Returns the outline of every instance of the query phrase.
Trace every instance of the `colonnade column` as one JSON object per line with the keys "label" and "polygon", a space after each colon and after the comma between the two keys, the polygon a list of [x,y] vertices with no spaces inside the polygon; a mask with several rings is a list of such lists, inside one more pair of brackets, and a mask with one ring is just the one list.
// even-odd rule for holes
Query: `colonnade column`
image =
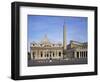
{"label": "colonnade column", "polygon": [[77,52],[74,52],[74,57],[77,58]]}

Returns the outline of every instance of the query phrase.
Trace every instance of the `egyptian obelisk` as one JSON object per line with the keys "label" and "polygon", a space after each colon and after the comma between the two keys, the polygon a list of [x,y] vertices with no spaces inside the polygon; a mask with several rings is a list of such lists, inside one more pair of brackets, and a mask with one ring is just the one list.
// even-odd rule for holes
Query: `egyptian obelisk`
{"label": "egyptian obelisk", "polygon": [[66,26],[64,21],[63,30],[63,50],[66,50],[67,49],[67,45],[66,34]]}

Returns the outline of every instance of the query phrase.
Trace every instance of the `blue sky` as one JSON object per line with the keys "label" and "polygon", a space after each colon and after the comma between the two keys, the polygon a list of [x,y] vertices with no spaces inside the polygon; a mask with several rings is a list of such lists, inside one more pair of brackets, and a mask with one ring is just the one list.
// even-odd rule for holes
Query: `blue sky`
{"label": "blue sky", "polygon": [[69,44],[70,40],[73,40],[81,42],[87,42],[87,30],[88,18],[86,17],[79,17],[63,16],[43,16],[39,15],[41,16],[35,15],[28,15],[28,44],[30,44],[30,42],[34,41],[38,42],[42,40],[41,39],[44,37],[45,33],[51,41],[62,42],[63,40],[63,29],[64,21],[67,29],[67,44]]}

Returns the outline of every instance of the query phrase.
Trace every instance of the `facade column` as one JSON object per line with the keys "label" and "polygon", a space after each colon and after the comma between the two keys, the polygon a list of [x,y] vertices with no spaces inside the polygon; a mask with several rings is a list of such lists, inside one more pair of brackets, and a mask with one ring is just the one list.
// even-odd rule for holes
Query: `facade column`
{"label": "facade column", "polygon": [[79,59],[80,57],[81,51],[80,53],[79,51]]}
{"label": "facade column", "polygon": [[33,54],[31,50],[31,60],[33,60]]}
{"label": "facade column", "polygon": [[55,51],[54,55],[55,53],[54,59],[56,56],[56,49]]}
{"label": "facade column", "polygon": [[74,57],[77,58],[77,52],[74,52]]}
{"label": "facade column", "polygon": [[81,50],[80,52],[80,59],[81,57]]}
{"label": "facade column", "polygon": [[39,50],[37,50],[36,59],[38,58],[39,54]]}
{"label": "facade column", "polygon": [[81,58],[83,58],[83,50],[81,53]]}

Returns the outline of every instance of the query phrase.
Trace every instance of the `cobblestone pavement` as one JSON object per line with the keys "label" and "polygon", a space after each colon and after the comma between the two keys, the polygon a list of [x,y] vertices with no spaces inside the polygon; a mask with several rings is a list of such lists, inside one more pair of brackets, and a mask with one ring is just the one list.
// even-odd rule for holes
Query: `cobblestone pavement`
{"label": "cobblestone pavement", "polygon": [[70,65],[83,64],[87,64],[88,62],[87,63],[87,58],[81,58],[79,59],[68,59],[56,60],[57,59],[53,60],[55,59],[51,60],[28,60],[28,66],[45,66],[58,65]]}

